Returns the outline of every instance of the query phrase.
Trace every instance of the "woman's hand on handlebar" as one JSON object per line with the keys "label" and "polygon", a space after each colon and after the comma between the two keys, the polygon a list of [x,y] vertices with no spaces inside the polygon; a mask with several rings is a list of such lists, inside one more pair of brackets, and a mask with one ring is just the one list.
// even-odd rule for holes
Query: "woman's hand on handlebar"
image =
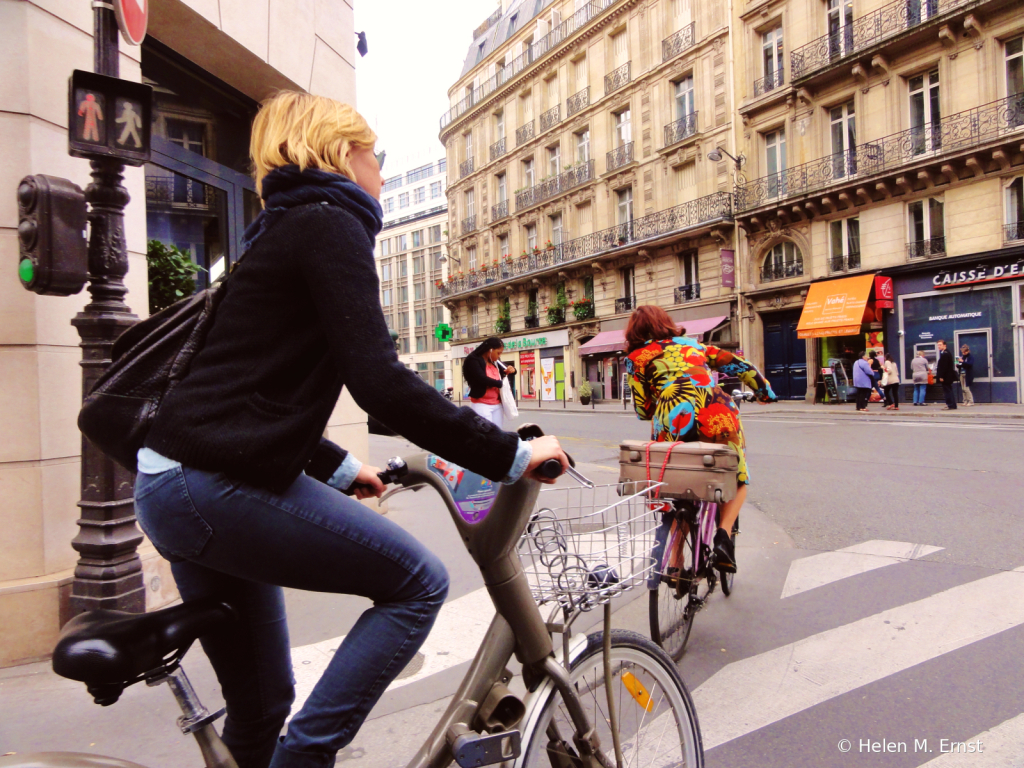
{"label": "woman's hand on handlebar", "polygon": [[363,463],[351,486],[353,490],[352,496],[360,500],[373,497],[381,497],[386,489],[378,474],[381,470],[377,467]]}
{"label": "woman's hand on handlebar", "polygon": [[539,471],[540,466],[546,461],[553,459],[557,460],[562,466],[564,472],[569,466],[568,458],[562,449],[556,437],[548,435],[531,440],[532,455],[526,474],[540,482],[553,485],[557,479],[548,477]]}

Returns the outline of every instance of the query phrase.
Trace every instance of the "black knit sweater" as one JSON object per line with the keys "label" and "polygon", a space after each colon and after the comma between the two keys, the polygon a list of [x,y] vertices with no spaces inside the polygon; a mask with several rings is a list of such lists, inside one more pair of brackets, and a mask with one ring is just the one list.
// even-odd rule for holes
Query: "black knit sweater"
{"label": "black knit sweater", "polygon": [[356,217],[339,205],[309,204],[292,208],[257,239],[229,280],[209,335],[185,379],[165,399],[146,440],[146,446],[191,468],[224,472],[233,478],[281,492],[313,461],[312,475],[327,478],[346,455],[320,439],[344,385],[361,408],[419,446],[496,481],[511,469],[519,442],[515,434],[502,431],[467,408],[457,407],[399,362],[381,310],[372,241]]}

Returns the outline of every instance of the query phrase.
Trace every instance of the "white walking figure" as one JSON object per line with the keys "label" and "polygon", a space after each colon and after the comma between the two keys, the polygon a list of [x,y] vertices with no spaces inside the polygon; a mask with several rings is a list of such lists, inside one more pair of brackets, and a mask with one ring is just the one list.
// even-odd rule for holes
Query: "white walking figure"
{"label": "white walking figure", "polygon": [[114,121],[118,124],[123,124],[124,127],[117,141],[118,144],[126,145],[129,137],[134,141],[136,147],[142,148],[142,142],[138,131],[142,124],[142,119],[135,111],[131,102],[125,101],[122,108],[121,116]]}

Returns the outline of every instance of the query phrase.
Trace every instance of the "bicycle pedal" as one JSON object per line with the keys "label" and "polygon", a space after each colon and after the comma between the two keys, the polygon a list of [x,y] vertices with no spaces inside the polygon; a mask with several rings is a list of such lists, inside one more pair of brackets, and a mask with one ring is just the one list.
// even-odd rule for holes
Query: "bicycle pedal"
{"label": "bicycle pedal", "polygon": [[448,731],[447,740],[456,762],[461,768],[473,768],[500,763],[518,758],[521,754],[521,731],[513,730],[492,734],[482,734],[466,729],[454,727]]}

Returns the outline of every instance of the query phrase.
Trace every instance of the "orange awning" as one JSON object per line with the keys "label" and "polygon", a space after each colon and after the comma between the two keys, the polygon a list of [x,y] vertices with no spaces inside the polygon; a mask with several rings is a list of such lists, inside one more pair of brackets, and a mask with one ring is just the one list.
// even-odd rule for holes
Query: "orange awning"
{"label": "orange awning", "polygon": [[868,274],[838,280],[816,283],[810,285],[798,326],[798,339],[853,335],[859,333],[874,281],[874,274]]}

